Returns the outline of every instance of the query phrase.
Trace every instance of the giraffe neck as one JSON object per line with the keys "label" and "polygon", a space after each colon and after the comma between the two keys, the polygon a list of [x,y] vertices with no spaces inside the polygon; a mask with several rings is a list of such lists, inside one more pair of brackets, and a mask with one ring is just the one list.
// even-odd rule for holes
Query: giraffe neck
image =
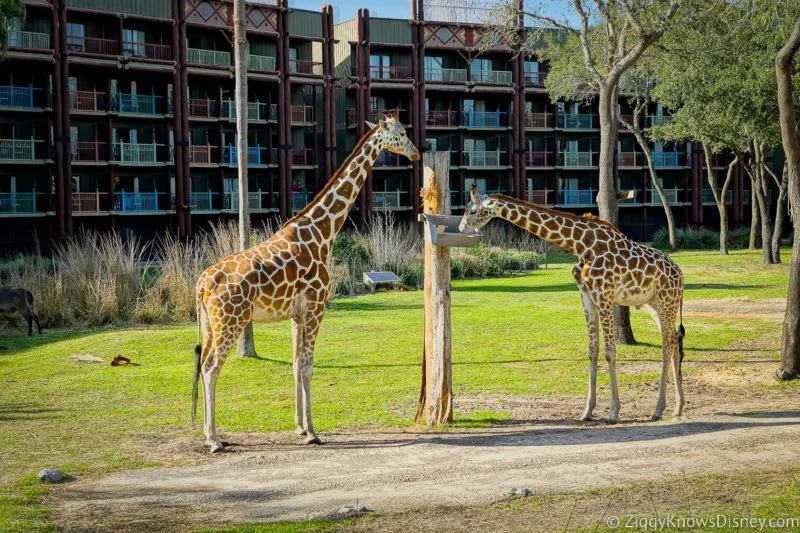
{"label": "giraffe neck", "polygon": [[565,250],[578,256],[582,255],[583,247],[576,244],[583,239],[589,225],[581,219],[570,217],[552,210],[531,204],[522,204],[500,199],[495,199],[494,213],[499,217],[504,219]]}
{"label": "giraffe neck", "polygon": [[319,236],[316,240],[320,244],[327,243],[329,249],[345,222],[352,207],[356,200],[369,172],[382,149],[376,128],[365,135],[328,184],[306,208],[294,218],[297,226],[305,226],[315,228]]}

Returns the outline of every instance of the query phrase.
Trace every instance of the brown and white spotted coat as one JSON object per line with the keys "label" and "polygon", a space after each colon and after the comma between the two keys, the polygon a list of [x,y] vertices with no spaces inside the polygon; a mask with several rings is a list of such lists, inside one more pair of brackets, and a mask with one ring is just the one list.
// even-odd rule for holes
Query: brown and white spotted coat
{"label": "brown and white spotted coat", "polygon": [[[667,254],[631,240],[610,223],[592,215],[577,216],[521,201],[503,195],[479,196],[473,185],[471,201],[462,220],[462,227],[481,228],[494,217],[502,218],[577,256],[579,262],[573,269],[573,276],[580,291],[588,327],[590,370],[589,390],[583,420],[590,420],[596,403],[596,380],[599,349],[599,324],[602,329],[606,356],[609,366],[611,393],[610,422],[618,421],[619,403],[615,367],[616,350],[613,305],[648,306],[662,333],[663,345],[663,362],[659,396],[653,420],[661,419],[665,406],[667,381],[670,364],[673,372],[676,402],[674,416],[681,416],[684,403],[681,370],[683,329],[682,310],[684,282],[681,270]],[[681,313],[681,324],[676,331],[675,319]]]}
{"label": "brown and white spotted coat", "polygon": [[292,319],[293,363],[296,394],[295,420],[298,434],[305,435],[307,443],[320,443],[312,424],[310,388],[315,342],[325,311],[325,302],[331,290],[331,276],[327,268],[328,258],[337,234],[344,224],[370,169],[383,148],[418,161],[419,152],[407,136],[404,126],[393,116],[387,115],[377,126],[369,123],[370,129],[326,186],[309,205],[266,241],[254,247],[223,259],[203,272],[196,285],[196,299],[198,319],[198,340],[193,399],[193,414],[196,410],[197,384],[202,373],[204,402],[204,435],[213,453],[224,448],[215,429],[215,387],[220,372],[230,351],[249,322],[277,322]]}

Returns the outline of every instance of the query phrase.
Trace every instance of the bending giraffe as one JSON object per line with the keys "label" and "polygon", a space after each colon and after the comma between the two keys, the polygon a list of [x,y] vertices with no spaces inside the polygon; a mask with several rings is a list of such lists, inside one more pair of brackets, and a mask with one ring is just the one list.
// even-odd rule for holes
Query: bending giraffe
{"label": "bending giraffe", "polygon": [[312,424],[310,382],[312,374],[315,342],[325,311],[325,302],[331,291],[331,276],[327,269],[328,260],[334,241],[359,193],[370,169],[384,148],[413,160],[420,159],[419,151],[407,137],[405,128],[394,115],[388,115],[376,125],[368,123],[370,130],[360,141],[330,181],[310,203],[266,241],[254,247],[225,258],[202,273],[196,285],[196,301],[198,321],[198,344],[196,349],[192,413],[193,423],[196,411],[198,381],[202,374],[204,405],[204,436],[212,452],[223,450],[223,445],[217,434],[215,420],[215,389],[218,377],[228,355],[248,322],[280,322],[291,318],[292,326],[296,433],[306,436],[305,443],[320,443]]}
{"label": "bending giraffe", "polygon": [[[653,248],[634,242],[608,222],[589,214],[582,217],[514,199],[504,195],[479,196],[474,184],[470,191],[471,199],[461,224],[462,231],[467,226],[480,229],[495,217],[504,219],[577,256],[578,262],[572,273],[580,292],[588,328],[588,353],[590,361],[589,389],[583,420],[590,420],[596,403],[596,381],[599,352],[599,329],[602,328],[605,352],[609,367],[611,394],[610,422],[617,422],[620,407],[615,370],[616,348],[613,305],[636,306],[647,305],[662,334],[663,363],[659,395],[653,420],[661,419],[665,407],[667,382],[670,364],[673,372],[675,392],[675,417],[682,414],[684,399],[681,370],[684,331],[682,315],[684,281],[681,270],[667,254]],[[675,330],[675,319],[680,312],[680,326]]]}

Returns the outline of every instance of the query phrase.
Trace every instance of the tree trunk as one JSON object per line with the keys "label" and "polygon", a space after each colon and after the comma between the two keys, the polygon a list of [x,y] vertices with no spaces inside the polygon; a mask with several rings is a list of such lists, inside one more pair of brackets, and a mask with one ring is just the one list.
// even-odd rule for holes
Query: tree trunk
{"label": "tree trunk", "polygon": [[761,229],[762,247],[762,253],[764,260],[764,264],[773,264],[773,261],[771,247],[771,237],[768,212],[767,201],[765,196],[761,187],[759,186],[756,191],[756,195],[758,202],[758,207]]}
{"label": "tree trunk", "polygon": [[759,218],[758,213],[758,205],[755,192],[755,187],[751,186],[751,220],[748,249],[752,251],[756,250],[757,231]]}
{"label": "tree trunk", "polygon": [[781,263],[780,247],[783,230],[783,225],[785,217],[785,209],[787,189],[786,188],[785,177],[781,184],[777,203],[775,221],[772,237],[772,255],[773,261],[777,264]]}
{"label": "tree trunk", "polygon": [[725,255],[729,254],[728,237],[728,218],[727,207],[724,201],[717,204],[720,222],[720,254]]}
{"label": "tree trunk", "polygon": [[721,190],[718,189],[713,168],[712,155],[712,148],[710,144],[705,141],[702,142],[706,164],[707,179],[709,187],[712,192],[719,215],[720,225],[720,254],[725,255],[729,254],[728,235],[728,215],[726,203],[726,196],[733,178],[733,171],[739,161],[738,153],[734,159],[728,166],[726,177]]}
{"label": "tree trunk", "polygon": [[786,379],[800,376],[800,140],[797,136],[797,124],[795,112],[795,96],[792,77],[792,63],[800,46],[800,19],[797,19],[791,35],[776,57],[776,69],[778,89],[778,99],[783,146],[786,155],[788,168],[788,191],[789,201],[792,211],[792,218],[795,225],[790,278],[788,290],[787,305],[783,326],[781,352],[782,366],[778,373],[779,378]]}
{"label": "tree trunk", "polygon": [[[249,211],[248,176],[248,116],[247,101],[248,97],[246,57],[247,53],[245,0],[234,0],[234,45],[235,67],[235,94],[237,137],[237,156],[239,199],[239,222],[240,250],[250,249],[250,237],[251,229]],[[237,349],[237,354],[244,357],[253,357],[257,355],[255,349],[252,323],[249,323],[245,328],[238,342]]]}
{"label": "tree trunk", "polygon": [[[649,146],[643,134],[637,129],[631,129],[635,137],[647,160],[652,185],[660,196],[661,203],[666,215],[668,227],[669,238],[669,242],[671,250],[677,250],[677,242],[674,216],[665,194],[663,188],[658,181],[657,173]],[[639,120],[638,114],[635,120]]]}

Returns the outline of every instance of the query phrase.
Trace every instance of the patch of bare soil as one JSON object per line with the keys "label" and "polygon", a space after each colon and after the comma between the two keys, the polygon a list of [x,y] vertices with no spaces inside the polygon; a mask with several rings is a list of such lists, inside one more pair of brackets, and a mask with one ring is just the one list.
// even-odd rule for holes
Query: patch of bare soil
{"label": "patch of bare soil", "polygon": [[773,322],[782,322],[786,306],[786,300],[782,298],[763,299],[755,300],[744,298],[728,298],[726,299],[707,299],[689,300],[684,303],[684,316],[689,316],[703,318],[734,319],[749,320],[763,320]]}

